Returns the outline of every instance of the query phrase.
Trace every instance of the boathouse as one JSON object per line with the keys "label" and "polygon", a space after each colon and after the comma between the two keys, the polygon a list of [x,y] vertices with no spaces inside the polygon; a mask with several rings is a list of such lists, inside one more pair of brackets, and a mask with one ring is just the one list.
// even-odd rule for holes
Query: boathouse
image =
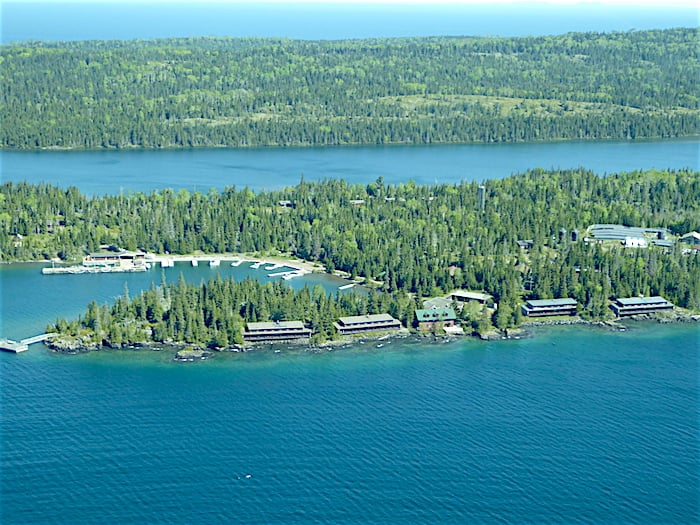
{"label": "boathouse", "polygon": [[355,316],[342,317],[333,325],[340,334],[344,335],[374,331],[399,330],[402,328],[401,322],[386,312],[382,314],[371,314]]}
{"label": "boathouse", "polygon": [[418,323],[418,329],[421,331],[432,331],[455,326],[457,317],[453,308],[433,308],[431,309],[416,309],[415,311],[416,319]]}
{"label": "boathouse", "polygon": [[610,306],[614,313],[619,317],[643,314],[652,314],[660,311],[673,309],[674,304],[660,296],[652,296],[648,297],[616,298]]}
{"label": "boathouse", "polygon": [[309,340],[311,335],[311,329],[305,327],[302,321],[274,321],[270,322],[250,322],[246,324],[246,329],[243,333],[244,342],[281,342],[301,340]]}
{"label": "boathouse", "polygon": [[554,316],[563,315],[576,315],[578,304],[576,300],[569,298],[558,298],[556,299],[550,299],[528,300],[522,307],[522,313],[527,316],[532,317]]}
{"label": "boathouse", "polygon": [[120,267],[140,265],[145,263],[146,254],[143,252],[134,252],[124,250],[116,252],[103,252],[88,254],[83,260],[83,266],[92,267]]}

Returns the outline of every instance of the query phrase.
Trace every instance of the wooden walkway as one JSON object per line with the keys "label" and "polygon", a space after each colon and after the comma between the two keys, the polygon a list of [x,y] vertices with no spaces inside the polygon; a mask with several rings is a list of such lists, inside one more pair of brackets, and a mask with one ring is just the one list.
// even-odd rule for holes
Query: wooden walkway
{"label": "wooden walkway", "polygon": [[22,344],[29,345],[36,343],[45,341],[57,335],[53,333],[44,333],[29,338],[23,339],[20,341]]}

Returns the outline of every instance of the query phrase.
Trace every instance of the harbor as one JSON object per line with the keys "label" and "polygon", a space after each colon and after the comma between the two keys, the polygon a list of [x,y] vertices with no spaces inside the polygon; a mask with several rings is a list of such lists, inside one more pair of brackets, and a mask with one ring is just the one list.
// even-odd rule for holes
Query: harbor
{"label": "harbor", "polygon": [[86,256],[81,264],[71,265],[58,264],[54,260],[51,267],[42,268],[41,272],[45,275],[69,275],[111,273],[145,272],[155,267],[166,268],[173,268],[176,263],[186,263],[192,266],[207,265],[211,268],[218,268],[223,263],[236,268],[246,263],[250,269],[256,270],[261,269],[268,272],[268,277],[280,277],[284,280],[288,280],[322,270],[317,265],[304,261],[287,261],[280,257],[272,258],[272,261],[263,259],[245,258],[241,255],[213,254],[181,255],[165,254],[159,255],[143,252],[131,252],[124,250],[114,250],[105,252],[95,253]]}

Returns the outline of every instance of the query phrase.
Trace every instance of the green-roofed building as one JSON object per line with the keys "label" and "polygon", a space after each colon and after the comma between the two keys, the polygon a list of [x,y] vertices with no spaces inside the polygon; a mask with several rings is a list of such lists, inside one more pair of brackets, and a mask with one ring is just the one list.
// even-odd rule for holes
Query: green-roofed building
{"label": "green-roofed building", "polygon": [[432,308],[430,309],[416,309],[415,313],[418,324],[418,329],[421,331],[432,331],[439,330],[445,327],[450,327],[455,326],[457,317],[453,308]]}

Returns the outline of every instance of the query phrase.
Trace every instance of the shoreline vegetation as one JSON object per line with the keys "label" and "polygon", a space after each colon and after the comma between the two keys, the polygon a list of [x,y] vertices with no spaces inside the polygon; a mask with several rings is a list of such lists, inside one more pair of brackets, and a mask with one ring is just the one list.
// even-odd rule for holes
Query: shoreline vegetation
{"label": "shoreline vegetation", "polygon": [[[211,260],[221,253],[229,260],[236,255],[337,275],[367,286],[362,293],[349,288],[330,296],[321,286],[294,291],[282,278],[264,285],[252,279],[239,283],[218,279],[197,286],[164,282],[132,298],[127,291],[111,306],[92,303],[78,320],[60,320],[47,330],[90,345],[118,348],[154,342],[185,344],[205,351],[243,344],[243,330],[249,323],[292,322],[309,331],[311,347],[339,339],[334,323],[344,316],[390,315],[407,329],[442,335],[443,326],[422,326],[424,309],[436,308],[467,333],[496,338],[512,334],[528,320],[524,302],[563,299],[584,322],[612,321],[611,299],[663,296],[665,308],[675,305],[676,312],[700,313],[700,172],[648,170],[598,176],[586,170],[533,170],[502,179],[476,183],[421,185],[413,183],[385,184],[381,177],[367,185],[328,180],[259,193],[231,188],[206,194],[170,191],[86,198],[75,188],[64,189],[44,184],[10,183],[0,184],[0,256],[1,260],[52,259],[75,261],[104,249],[113,255],[158,253],[160,258]],[[465,304],[444,302],[454,291],[465,291]]]}
{"label": "shoreline vegetation", "polygon": [[163,351],[172,352],[174,361],[183,363],[208,360],[222,353],[245,353],[253,351],[270,351],[276,353],[291,351],[299,351],[321,353],[363,347],[381,349],[393,342],[404,341],[437,344],[446,344],[467,338],[490,342],[525,339],[536,337],[538,328],[565,326],[586,326],[592,329],[600,329],[619,332],[633,331],[636,325],[640,323],[677,324],[700,323],[700,315],[676,309],[675,311],[661,315],[639,315],[620,320],[610,320],[602,321],[586,320],[579,317],[564,319],[543,319],[527,322],[515,328],[501,330],[493,329],[483,334],[472,333],[463,335],[431,334],[412,332],[406,329],[393,333],[364,334],[351,337],[345,337],[313,345],[301,342],[273,343],[252,343],[215,348],[203,347],[185,343],[163,343],[139,342],[115,348],[111,346],[100,344],[77,344],[74,338],[49,340],[45,344],[53,352],[73,355],[90,352],[134,350],[139,351]]}
{"label": "shoreline vegetation", "polygon": [[538,37],[435,37],[310,41],[274,38],[177,38],[152,40],[12,43],[0,46],[0,85],[4,89],[0,98],[0,150],[234,147],[486,143],[687,137],[699,135],[696,49],[700,31],[697,27],[672,29],[601,33],[590,32]]}
{"label": "shoreline vegetation", "polygon": [[[527,324],[527,316],[572,310],[585,323],[612,321],[611,301],[618,301],[615,313],[639,311],[640,298],[658,299],[651,309],[671,308],[694,315],[700,311],[700,178],[697,169],[640,171],[599,176],[584,169],[535,169],[503,179],[467,183],[433,185],[386,184],[381,176],[366,186],[330,179],[261,193],[231,187],[206,193],[169,190],[88,197],[75,188],[9,182],[0,185],[0,260],[84,261],[76,273],[125,270],[86,259],[105,249],[115,253],[159,254],[157,259],[196,256],[198,264],[219,254],[254,254],[272,263],[275,256],[298,260],[302,271],[324,271],[367,286],[366,294],[350,289],[329,296],[322,288],[294,290],[282,282],[212,280],[199,286],[163,282],[131,298],[127,291],[111,305],[90,304],[79,319],[58,321],[48,329],[77,344],[119,348],[153,343],[182,344],[183,359],[208,357],[209,350],[240,346],[251,324],[287,323],[315,347],[338,340],[342,317],[388,316],[405,329],[440,335],[450,327],[485,338],[507,337]],[[0,150],[314,146],[364,144],[447,144],[692,137],[700,134],[696,49],[700,28],[600,33],[588,32],[542,37],[442,37],[309,41],[267,38],[177,38],[140,41],[29,42],[0,45]],[[445,301],[456,290],[467,300]]]}

